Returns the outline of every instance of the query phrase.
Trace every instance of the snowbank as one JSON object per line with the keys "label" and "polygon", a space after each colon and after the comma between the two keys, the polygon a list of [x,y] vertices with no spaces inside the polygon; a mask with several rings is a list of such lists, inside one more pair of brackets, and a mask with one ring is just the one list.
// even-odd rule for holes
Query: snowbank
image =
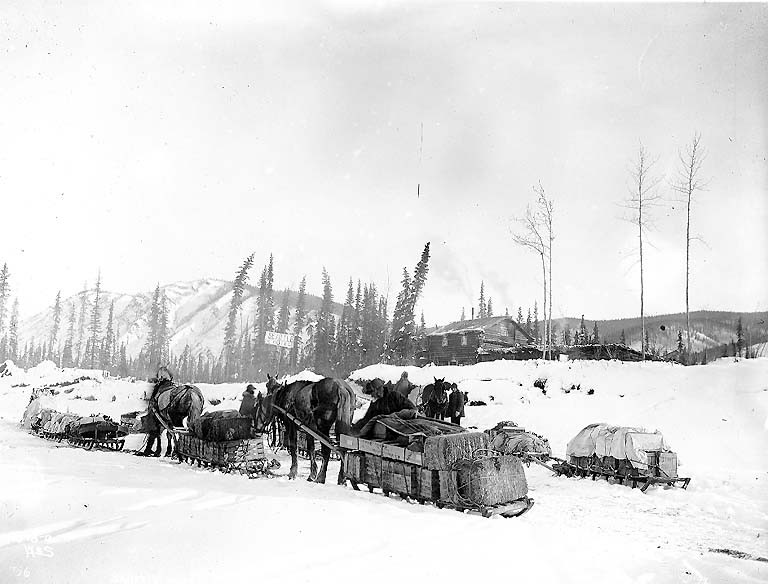
{"label": "snowbank", "polygon": [[[508,572],[524,582],[699,582],[766,581],[767,563],[715,553],[710,549],[729,549],[756,557],[768,555],[768,359],[742,360],[724,359],[699,368],[659,363],[577,362],[496,362],[467,367],[406,368],[413,383],[424,384],[442,376],[488,406],[468,406],[464,424],[484,429],[508,419],[549,438],[554,454],[563,456],[568,441],[588,423],[601,422],[660,430],[681,459],[680,475],[694,478],[688,490],[652,488],[646,493],[601,481],[559,477],[535,465],[525,470],[536,506],[522,518],[486,520],[329,484],[324,486],[286,480],[289,462],[284,452],[272,454],[283,462],[279,478],[254,480],[196,469],[164,460],[137,458],[123,452],[88,452],[30,436],[17,426],[34,387],[76,379],[81,372],[49,370],[36,384],[20,388],[12,378],[0,378],[0,538],[0,569],[20,569],[0,574],[0,581],[48,582],[79,581],[86,572],[90,581],[168,580],[192,583],[252,577],[255,569],[263,580],[290,582],[330,581],[342,574],[365,576],[366,582],[390,582],[394,575],[406,575],[407,581],[489,582]],[[46,406],[83,415],[102,412],[114,417],[143,408],[147,383],[101,377],[53,387],[60,393],[43,397]],[[237,408],[245,383],[201,385],[208,410]],[[396,382],[404,368],[377,365],[354,373],[355,380],[377,377]],[[239,551],[258,545],[257,563],[239,561]],[[308,476],[308,462],[300,461],[300,476]],[[334,477],[339,463],[332,463],[328,477]],[[458,541],[462,552],[451,556]]]}

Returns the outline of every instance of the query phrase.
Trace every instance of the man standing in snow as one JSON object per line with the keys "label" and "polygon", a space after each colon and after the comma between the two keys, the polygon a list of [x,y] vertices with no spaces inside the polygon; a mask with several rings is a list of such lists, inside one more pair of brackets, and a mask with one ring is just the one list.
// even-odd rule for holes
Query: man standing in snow
{"label": "man standing in snow", "polygon": [[403,397],[408,398],[412,389],[416,386],[409,381],[407,371],[403,371],[399,380],[395,385],[394,388],[395,391],[403,396]]}
{"label": "man standing in snow", "polygon": [[374,399],[369,406],[363,418],[357,422],[353,424],[353,431],[359,433],[369,421],[374,417],[380,415],[396,414],[400,417],[406,419],[411,419],[417,417],[417,408],[415,404],[394,389],[388,389],[381,379],[377,379],[367,384],[367,390]]}
{"label": "man standing in snow", "polygon": [[246,389],[242,395],[242,399],[239,410],[239,414],[242,416],[252,417],[256,402],[254,392],[255,388],[252,384],[248,384]]}
{"label": "man standing in snow", "polygon": [[451,423],[460,425],[460,419],[465,416],[464,408],[465,402],[465,396],[463,392],[459,391],[458,387],[456,383],[451,383],[452,390],[449,398],[448,409],[451,419]]}

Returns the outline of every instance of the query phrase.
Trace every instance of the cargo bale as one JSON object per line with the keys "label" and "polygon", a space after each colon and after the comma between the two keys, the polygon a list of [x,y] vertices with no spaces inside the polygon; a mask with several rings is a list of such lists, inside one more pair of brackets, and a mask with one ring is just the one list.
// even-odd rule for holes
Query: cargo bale
{"label": "cargo bale", "polygon": [[458,463],[457,478],[456,482],[458,491],[462,498],[467,499],[477,505],[490,506],[513,501],[526,496],[528,492],[528,486],[522,463],[518,457],[507,455],[498,457],[485,457],[472,461],[465,461]]}
{"label": "cargo bale", "polygon": [[461,433],[426,437],[424,444],[423,463],[426,468],[434,470],[448,470],[452,468],[453,464],[462,459],[472,459],[476,450],[488,448],[488,435],[482,432],[463,432]]}

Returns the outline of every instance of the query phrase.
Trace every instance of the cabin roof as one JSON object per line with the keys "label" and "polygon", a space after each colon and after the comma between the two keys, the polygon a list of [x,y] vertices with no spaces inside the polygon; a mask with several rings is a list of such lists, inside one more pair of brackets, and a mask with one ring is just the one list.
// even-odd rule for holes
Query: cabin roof
{"label": "cabin roof", "polygon": [[426,336],[441,336],[447,334],[460,334],[470,332],[486,332],[494,326],[501,322],[507,322],[512,324],[525,336],[530,337],[526,331],[518,325],[518,324],[511,316],[498,316],[468,320],[454,322],[439,328]]}

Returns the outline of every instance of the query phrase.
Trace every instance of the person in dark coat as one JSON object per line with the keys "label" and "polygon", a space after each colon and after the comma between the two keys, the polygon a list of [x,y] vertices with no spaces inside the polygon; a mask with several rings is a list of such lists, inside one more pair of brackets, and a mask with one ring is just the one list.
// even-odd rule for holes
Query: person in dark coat
{"label": "person in dark coat", "polygon": [[409,397],[411,391],[415,388],[414,384],[409,381],[407,371],[403,371],[400,378],[394,387],[394,390],[402,395],[407,398]]}
{"label": "person in dark coat", "polygon": [[366,423],[376,416],[398,413],[404,418],[409,417],[411,418],[416,417],[417,409],[416,405],[398,392],[393,389],[388,389],[386,385],[372,384],[369,387],[374,399],[369,406],[363,418],[353,424],[353,431],[358,432],[366,425]]}
{"label": "person in dark coat", "polygon": [[239,414],[242,416],[247,416],[252,417],[255,407],[256,400],[254,395],[255,387],[250,383],[245,390],[242,395],[242,399],[239,410]]}
{"label": "person in dark coat", "polygon": [[465,405],[466,397],[464,393],[459,390],[456,383],[451,383],[452,390],[449,396],[448,410],[451,418],[451,423],[460,425],[460,419],[465,416],[464,405]]}

